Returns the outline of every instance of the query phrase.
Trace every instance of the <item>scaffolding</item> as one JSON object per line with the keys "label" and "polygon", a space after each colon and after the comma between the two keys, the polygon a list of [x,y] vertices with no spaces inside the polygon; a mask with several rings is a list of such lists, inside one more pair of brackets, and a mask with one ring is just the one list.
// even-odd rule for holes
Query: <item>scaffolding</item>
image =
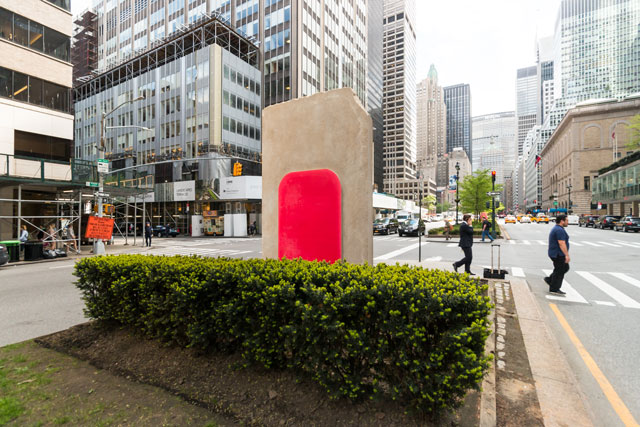
{"label": "scaffolding", "polygon": [[97,68],[98,62],[98,49],[97,28],[98,22],[96,13],[90,9],[81,13],[74,22],[75,28],[73,36],[73,42],[71,50],[71,59],[73,66],[73,85],[76,86],[89,76]]}

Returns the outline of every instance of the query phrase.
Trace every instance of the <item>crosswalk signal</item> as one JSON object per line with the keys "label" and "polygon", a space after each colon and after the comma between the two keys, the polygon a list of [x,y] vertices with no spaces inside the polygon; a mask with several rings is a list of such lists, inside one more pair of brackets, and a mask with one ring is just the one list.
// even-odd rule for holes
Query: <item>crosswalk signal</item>
{"label": "crosswalk signal", "polygon": [[495,183],[496,179],[496,171],[492,171],[491,173],[492,179],[492,183]]}
{"label": "crosswalk signal", "polygon": [[233,168],[233,176],[241,176],[242,174],[242,164],[239,162],[235,162]]}

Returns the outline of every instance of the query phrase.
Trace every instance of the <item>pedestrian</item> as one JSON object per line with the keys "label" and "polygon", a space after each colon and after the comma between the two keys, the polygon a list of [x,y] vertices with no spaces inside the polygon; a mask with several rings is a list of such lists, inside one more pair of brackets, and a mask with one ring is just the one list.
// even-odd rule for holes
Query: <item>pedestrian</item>
{"label": "pedestrian", "polygon": [[552,260],[554,268],[552,274],[548,277],[543,278],[549,286],[549,292],[560,295],[566,294],[561,288],[565,274],[569,271],[570,256],[569,255],[569,236],[565,229],[568,225],[568,219],[566,214],[561,214],[556,217],[556,226],[554,226],[549,235],[548,250],[548,255]]}
{"label": "pedestrian", "polygon": [[74,252],[79,253],[76,241],[76,237],[73,228],[72,224],[71,223],[67,225],[67,239],[69,239],[69,242],[68,247],[73,247]]}
{"label": "pedestrian", "polygon": [[151,247],[152,236],[153,232],[152,228],[149,222],[147,220],[145,227],[145,245],[149,247]]}
{"label": "pedestrian", "polygon": [[452,230],[453,227],[452,227],[451,223],[448,218],[446,219],[445,220],[445,228],[444,226],[445,236],[447,241],[451,239],[450,234]]}
{"label": "pedestrian", "polygon": [[19,237],[19,241],[23,244],[28,241],[29,237],[29,234],[27,230],[27,226],[26,225],[22,225],[22,227],[21,232]]}
{"label": "pedestrian", "polygon": [[485,236],[489,238],[492,243],[494,240],[490,232],[492,224],[488,219],[489,218],[485,217],[484,218],[482,225],[482,234],[481,232],[482,242],[486,241],[485,240]]}
{"label": "pedestrian", "polygon": [[453,262],[453,267],[456,272],[458,272],[458,268],[463,265],[465,266],[465,272],[471,275],[475,274],[471,272],[470,267],[472,260],[473,231],[471,215],[465,214],[463,217],[463,221],[460,227],[460,236],[459,247],[464,251],[464,257],[460,260],[454,263]]}
{"label": "pedestrian", "polygon": [[48,228],[47,232],[48,236],[45,240],[47,240],[47,238],[50,238],[49,249],[51,250],[55,250],[57,246],[57,235],[55,225],[51,223]]}

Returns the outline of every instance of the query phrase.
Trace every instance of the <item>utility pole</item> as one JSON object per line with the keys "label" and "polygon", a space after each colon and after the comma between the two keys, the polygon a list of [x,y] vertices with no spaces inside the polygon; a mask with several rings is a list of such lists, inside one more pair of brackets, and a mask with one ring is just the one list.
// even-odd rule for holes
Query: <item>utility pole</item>
{"label": "utility pole", "polygon": [[570,214],[572,213],[572,209],[571,194],[572,185],[570,183],[567,187],[568,191],[568,206],[567,213]]}
{"label": "utility pole", "polygon": [[[496,237],[495,228],[495,195],[492,195],[492,236],[495,240]],[[495,194],[495,192],[496,170],[491,172],[492,176],[492,193]]]}
{"label": "utility pole", "polygon": [[456,205],[456,213],[455,224],[458,225],[458,220],[459,212],[458,214],[459,195],[459,175],[460,167],[459,162],[456,162],[455,168],[456,170],[455,181],[456,179],[456,197],[455,201]]}
{"label": "utility pole", "polygon": [[419,250],[419,262],[421,262],[421,233],[420,226],[422,222],[421,213],[422,191],[422,173],[420,170],[417,174],[417,177],[419,189],[418,197],[419,195],[419,215],[417,232],[418,236],[419,244],[418,248]]}

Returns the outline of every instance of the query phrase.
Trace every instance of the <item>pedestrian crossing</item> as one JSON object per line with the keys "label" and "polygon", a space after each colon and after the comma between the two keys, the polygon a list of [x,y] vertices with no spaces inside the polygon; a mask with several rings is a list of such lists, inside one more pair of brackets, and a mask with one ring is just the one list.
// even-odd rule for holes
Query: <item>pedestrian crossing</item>
{"label": "pedestrian crossing", "polygon": [[[637,242],[627,242],[618,240],[606,241],[592,241],[580,240],[578,241],[570,240],[570,245],[573,247],[590,247],[607,248],[611,247],[618,248],[631,248],[640,249],[640,240]],[[531,239],[527,240],[508,240],[500,239],[497,242],[503,245],[534,246],[548,246],[548,241],[544,240],[535,240]],[[409,242],[416,237],[401,237],[392,235],[390,236],[374,236],[374,242]],[[458,247],[457,238],[456,236],[451,243],[447,243],[447,247]],[[475,240],[476,244],[479,240]],[[425,239],[427,235],[422,238]]]}
{"label": "pedestrian crossing", "polygon": [[190,256],[194,255],[206,257],[234,257],[251,258],[260,256],[260,252],[248,250],[214,248],[199,248],[191,246],[187,247],[181,246],[168,246],[164,247],[157,247],[153,248],[144,254],[151,255],[161,255],[172,256],[177,255]]}
{"label": "pedestrian crossing", "polygon": [[[544,295],[546,299],[579,304],[595,304],[604,306],[619,307],[633,309],[640,309],[640,280],[627,274],[618,272],[603,272],[571,271],[566,274],[561,289],[567,294],[563,296],[551,294]],[[545,292],[548,288],[543,279],[552,273],[552,269],[526,269],[519,267],[505,267],[511,277],[525,278],[529,281],[532,290],[539,289]]]}

